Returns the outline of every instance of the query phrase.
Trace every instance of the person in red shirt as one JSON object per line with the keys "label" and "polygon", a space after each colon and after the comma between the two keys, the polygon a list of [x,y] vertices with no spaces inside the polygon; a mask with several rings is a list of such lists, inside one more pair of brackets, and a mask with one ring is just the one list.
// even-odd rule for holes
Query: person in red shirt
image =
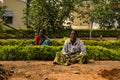
{"label": "person in red shirt", "polygon": [[47,38],[49,37],[45,35],[46,31],[45,29],[41,29],[39,32],[39,36],[38,34],[35,38],[35,45],[51,45],[51,42],[49,38]]}

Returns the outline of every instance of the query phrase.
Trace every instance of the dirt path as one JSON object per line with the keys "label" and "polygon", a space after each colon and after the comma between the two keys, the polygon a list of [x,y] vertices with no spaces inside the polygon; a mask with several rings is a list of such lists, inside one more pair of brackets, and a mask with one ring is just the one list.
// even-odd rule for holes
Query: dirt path
{"label": "dirt path", "polygon": [[11,76],[9,76],[8,80],[120,80],[120,61],[94,61],[93,63],[85,64],[74,64],[69,66],[55,65],[52,64],[52,61],[0,61],[0,65],[1,63],[5,69],[11,69],[11,67],[14,71],[14,74]]}

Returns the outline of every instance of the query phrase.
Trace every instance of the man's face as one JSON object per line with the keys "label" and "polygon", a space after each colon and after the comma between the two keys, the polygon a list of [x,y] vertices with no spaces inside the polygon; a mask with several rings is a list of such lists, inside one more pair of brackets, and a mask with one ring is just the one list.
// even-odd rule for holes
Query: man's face
{"label": "man's face", "polygon": [[76,32],[75,31],[71,31],[70,37],[71,41],[75,41],[77,37]]}

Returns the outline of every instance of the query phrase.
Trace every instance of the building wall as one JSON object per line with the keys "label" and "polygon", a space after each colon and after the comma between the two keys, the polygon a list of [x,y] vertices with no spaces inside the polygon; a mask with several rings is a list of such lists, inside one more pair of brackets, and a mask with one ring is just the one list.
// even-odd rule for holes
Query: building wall
{"label": "building wall", "polygon": [[13,23],[14,24],[10,25],[16,28],[26,28],[26,26],[24,25],[22,17],[23,17],[23,8],[24,10],[26,6],[25,2],[24,2],[20,0],[4,0],[3,5],[6,5],[7,6],[7,10],[10,11],[14,12],[13,13]]}

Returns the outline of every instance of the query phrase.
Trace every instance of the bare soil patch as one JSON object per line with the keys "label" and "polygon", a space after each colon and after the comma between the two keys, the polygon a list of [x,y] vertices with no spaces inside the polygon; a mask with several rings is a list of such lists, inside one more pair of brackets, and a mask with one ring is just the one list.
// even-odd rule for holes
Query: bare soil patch
{"label": "bare soil patch", "polygon": [[6,75],[7,78],[3,80],[7,80],[8,77],[8,80],[120,80],[120,61],[95,61],[91,63],[87,64],[73,64],[69,66],[58,65],[54,65],[53,66],[52,61],[0,61],[0,64],[4,65],[2,66],[1,67],[8,71],[14,71],[13,74],[9,75]]}

